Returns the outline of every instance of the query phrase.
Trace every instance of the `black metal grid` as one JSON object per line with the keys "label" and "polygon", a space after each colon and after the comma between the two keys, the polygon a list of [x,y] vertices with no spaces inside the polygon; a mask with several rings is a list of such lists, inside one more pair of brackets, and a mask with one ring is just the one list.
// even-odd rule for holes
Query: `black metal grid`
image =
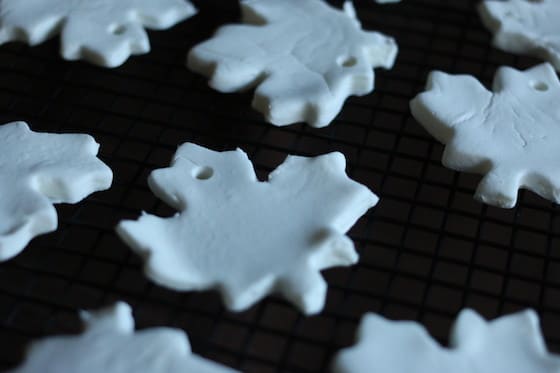
{"label": "black metal grid", "polygon": [[[439,69],[453,73],[469,73],[489,84],[498,65],[509,65],[524,68],[539,62],[498,51],[490,46],[490,35],[482,28],[471,1],[406,0],[398,5],[378,5],[370,0],[356,1],[359,16],[366,28],[379,30],[395,37],[401,49],[394,69],[376,72],[376,92],[361,98],[350,98],[335,122],[323,130],[299,125],[277,128],[263,122],[249,107],[251,93],[223,95],[208,89],[205,78],[194,75],[184,67],[185,53],[195,44],[207,38],[218,25],[238,19],[237,1],[196,0],[200,14],[168,31],[150,32],[153,53],[131,58],[123,67],[109,71],[86,64],[65,62],[58,55],[57,39],[34,48],[15,43],[0,47],[0,121],[27,120],[35,130],[91,133],[102,145],[101,156],[115,172],[113,189],[96,194],[78,205],[58,205],[60,228],[54,233],[36,238],[21,255],[0,265],[0,368],[8,368],[19,362],[26,344],[37,337],[80,331],[76,310],[96,308],[120,299],[132,304],[139,329],[160,324],[182,328],[188,333],[195,352],[248,372],[325,372],[335,351],[352,343],[356,326],[363,312],[378,312],[391,318],[420,320],[437,339],[445,343],[452,320],[461,308],[470,306],[490,318],[530,306],[538,311],[550,350],[560,351],[560,221],[557,207],[529,192],[521,192],[517,208],[506,210],[485,206],[471,199],[479,176],[455,173],[440,166],[442,147],[411,118],[407,102],[423,88],[428,71]],[[150,193],[145,182],[150,170],[167,165],[177,145],[188,140],[217,149],[244,148],[263,177],[289,154],[313,155],[338,150],[347,156],[349,175],[379,193],[382,201],[350,231],[362,259],[355,267],[328,270],[324,274],[329,284],[327,304],[322,314],[308,319],[279,298],[270,297],[239,315],[224,310],[216,293],[175,293],[153,285],[142,276],[141,263],[114,234],[113,227],[122,218],[136,218],[141,209],[167,216],[173,212]]]}

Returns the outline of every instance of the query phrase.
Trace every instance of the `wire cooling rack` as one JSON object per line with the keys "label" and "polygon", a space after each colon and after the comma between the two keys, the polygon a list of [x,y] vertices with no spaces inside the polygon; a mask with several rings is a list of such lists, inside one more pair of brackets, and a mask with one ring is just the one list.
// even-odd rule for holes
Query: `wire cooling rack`
{"label": "wire cooling rack", "polygon": [[[377,70],[375,93],[359,98],[350,98],[332,126],[318,130],[301,125],[279,128],[266,124],[250,107],[251,93],[224,95],[207,88],[206,80],[184,68],[185,54],[195,44],[207,38],[219,24],[238,20],[236,0],[196,0],[200,14],[170,30],[150,33],[152,53],[130,59],[123,67],[111,70],[59,59],[57,39],[33,48],[18,44],[0,46],[0,121],[27,120],[38,131],[91,133],[101,145],[101,157],[115,172],[113,189],[94,195],[78,205],[58,205],[59,230],[35,239],[21,255],[0,265],[0,368],[10,368],[20,361],[28,341],[48,335],[80,332],[77,309],[94,309],[120,299],[132,304],[138,328],[162,325],[183,328],[189,335],[194,352],[248,372],[324,372],[338,348],[350,345],[360,316],[369,310],[391,318],[419,320],[443,344],[458,310],[470,306],[489,318],[528,307],[538,310],[549,349],[560,351],[560,221],[557,207],[529,192],[521,192],[517,208],[507,210],[486,206],[471,199],[479,176],[457,173],[441,167],[442,147],[417,124],[409,113],[408,101],[423,88],[429,70],[474,74],[488,86],[498,65],[526,68],[539,61],[499,52],[490,45],[490,35],[483,29],[471,1],[406,0],[397,5],[378,5],[370,0],[355,1],[364,26],[396,37],[401,49],[395,67],[389,71]],[[140,260],[114,235],[114,225],[123,218],[136,218],[141,210],[167,216],[174,213],[150,193],[145,180],[152,169],[167,166],[177,146],[188,140],[219,150],[243,147],[255,164],[259,177],[263,178],[289,154],[314,155],[337,150],[347,155],[349,176],[378,192],[382,200],[349,232],[362,258],[357,266],[324,271],[329,284],[327,304],[320,316],[304,317],[284,301],[270,296],[242,314],[227,312],[215,293],[175,293],[154,285],[143,277]]]}

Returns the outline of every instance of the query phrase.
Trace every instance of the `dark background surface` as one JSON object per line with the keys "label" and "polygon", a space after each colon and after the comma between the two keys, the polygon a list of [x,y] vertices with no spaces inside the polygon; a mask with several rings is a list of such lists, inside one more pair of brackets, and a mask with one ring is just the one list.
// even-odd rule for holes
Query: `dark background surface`
{"label": "dark background surface", "polygon": [[[58,38],[33,48],[18,43],[0,46],[0,121],[26,120],[37,131],[91,133],[101,145],[100,157],[114,170],[114,185],[109,191],[97,193],[78,205],[58,205],[59,230],[34,239],[24,252],[11,261],[0,264],[0,368],[8,368],[20,361],[27,342],[42,336],[80,331],[77,309],[93,309],[122,299],[132,305],[138,328],[163,325],[185,329],[196,353],[249,372],[323,372],[338,349],[351,344],[359,318],[365,312],[377,312],[390,318],[419,320],[441,342],[446,344],[449,328],[460,308],[472,307],[488,318],[530,307],[538,311],[549,349],[560,351],[560,221],[557,207],[529,192],[521,192],[517,208],[506,210],[485,206],[471,199],[480,176],[456,173],[441,166],[442,147],[411,118],[407,102],[423,88],[429,70],[474,74],[488,86],[498,65],[529,67],[539,61],[499,52],[490,45],[490,34],[483,29],[471,1],[405,0],[399,5],[377,5],[372,0],[355,1],[365,28],[379,30],[396,38],[401,49],[395,66],[391,71],[377,70],[375,92],[362,98],[350,98],[333,125],[320,130],[301,125],[278,128],[265,123],[250,107],[251,93],[223,95],[208,88],[205,79],[184,68],[185,53],[195,44],[209,37],[218,25],[238,19],[237,1],[195,1],[200,14],[168,31],[150,32],[152,53],[132,58],[122,67],[110,70],[79,62],[64,62],[58,55]],[[246,312],[236,314],[224,310],[216,293],[176,293],[151,284],[142,274],[141,261],[115,236],[113,228],[121,218],[136,218],[141,210],[166,216],[174,213],[147,190],[146,177],[152,169],[167,166],[177,146],[187,140],[219,150],[240,147],[248,153],[262,179],[289,154],[314,155],[337,150],[347,155],[349,176],[374,190],[382,199],[350,232],[362,259],[357,266],[324,271],[329,287],[327,304],[322,315],[306,318],[281,299],[269,296]]]}

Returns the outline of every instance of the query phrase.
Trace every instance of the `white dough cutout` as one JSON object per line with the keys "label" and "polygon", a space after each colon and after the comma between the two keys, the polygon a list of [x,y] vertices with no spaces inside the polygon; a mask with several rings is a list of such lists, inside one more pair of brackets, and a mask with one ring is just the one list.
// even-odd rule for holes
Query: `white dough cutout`
{"label": "white dough cutout", "polygon": [[560,72],[560,1],[556,0],[509,0],[505,1],[482,1],[478,8],[483,23],[494,35],[493,42],[496,47],[508,52],[530,55],[541,58],[550,62]]}
{"label": "white dough cutout", "polygon": [[163,327],[152,328],[135,332],[131,308],[126,303],[118,302],[114,306],[95,312],[82,312],[81,316],[86,326],[85,332],[81,335],[51,337],[32,343],[24,363],[9,373],[130,373],[134,372],[151,373],[235,373],[233,370],[193,354],[187,337],[182,330]]}
{"label": "white dough cutout", "polygon": [[393,39],[376,32],[362,31],[351,2],[345,2],[343,11],[333,8],[321,0],[241,0],[243,25],[227,25],[220,28],[212,38],[194,47],[188,55],[188,68],[211,78],[209,85],[220,92],[233,92],[256,87],[252,105],[274,125],[281,126],[303,121],[314,127],[323,127],[328,125],[340,111],[347,97],[351,95],[364,95],[370,93],[374,86],[374,67],[392,68],[397,52],[397,46]]}
{"label": "white dough cutout", "polygon": [[56,34],[61,33],[61,55],[68,60],[83,59],[95,64],[107,67],[116,67],[125,62],[130,56],[149,52],[150,46],[145,27],[152,29],[166,29],[196,13],[196,9],[187,0],[0,0],[0,44],[12,41],[21,41],[33,46],[41,43]]}
{"label": "white dough cutout", "polygon": [[529,310],[487,321],[473,311],[467,309],[460,313],[452,330],[449,349],[439,345],[420,324],[410,321],[391,321],[375,314],[365,314],[358,331],[357,344],[338,353],[334,361],[333,373],[371,373],[375,372],[406,373],[560,373],[560,357],[549,353],[540,331],[538,316],[534,311]]}
{"label": "white dough cutout", "polygon": [[217,152],[187,142],[177,150],[171,167],[153,171],[149,178],[149,186],[155,194],[180,212],[170,218],[162,218],[144,213],[138,221],[122,221],[116,229],[121,238],[146,260],[145,270],[148,276],[158,284],[182,291],[216,289],[220,291],[228,308],[237,311],[246,309],[270,292],[278,292],[308,314],[320,312],[324,305],[327,285],[319,271],[333,266],[354,264],[358,258],[352,242],[345,234],[361,215],[379,200],[368,188],[349,179],[345,173],[345,157],[336,152],[312,158],[290,156],[271,174],[266,182],[259,181],[246,154],[241,150]]}
{"label": "white dough cutout", "polygon": [[99,146],[90,135],[78,134],[56,134],[32,132],[25,122],[14,122],[0,126],[0,261],[9,259],[21,252],[34,236],[53,231],[57,228],[57,213],[52,203],[77,203],[91,193],[109,188],[112,181],[112,171],[96,157]]}
{"label": "white dough cutout", "polygon": [[560,203],[560,113],[558,106],[560,99],[560,85],[555,72],[550,64],[542,64],[524,71],[520,71],[507,67],[498,68],[493,84],[493,91],[488,90],[472,76],[462,75],[453,76],[440,72],[432,72],[428,78],[427,91],[418,95],[411,103],[412,114],[433,136],[446,145],[443,157],[443,164],[450,169],[485,174],[478,186],[475,197],[482,202],[500,207],[511,208],[516,204],[518,188],[526,188],[555,203]]}

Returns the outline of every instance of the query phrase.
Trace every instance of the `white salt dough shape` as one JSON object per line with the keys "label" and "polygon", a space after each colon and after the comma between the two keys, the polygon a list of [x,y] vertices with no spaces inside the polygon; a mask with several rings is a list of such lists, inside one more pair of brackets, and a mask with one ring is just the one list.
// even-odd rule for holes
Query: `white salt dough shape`
{"label": "white salt dough shape", "polygon": [[57,213],[52,203],[77,203],[91,193],[109,188],[112,181],[112,171],[96,157],[99,146],[91,136],[79,134],[53,134],[32,132],[25,122],[14,122],[0,126],[0,260],[6,260],[20,253],[33,237],[56,230],[57,224]]}
{"label": "white salt dough shape", "polygon": [[494,35],[493,42],[496,47],[509,52],[521,54],[527,54],[544,59],[552,63],[559,72],[560,70],[560,16],[560,2],[556,0],[510,0],[506,1],[482,1],[478,8],[483,23]]}
{"label": "white salt dough shape", "polygon": [[347,97],[351,95],[364,95],[371,92],[374,86],[374,67],[391,68],[394,62],[398,48],[393,39],[376,32],[366,32],[361,29],[351,2],[346,2],[342,11],[333,8],[321,0],[241,0],[243,25],[227,25],[220,28],[213,38],[194,47],[188,55],[188,65],[190,69],[211,78],[209,85],[220,92],[232,92],[257,87],[252,103],[254,108],[264,114],[267,120],[275,125],[281,126],[304,121],[315,127],[327,126],[340,111]]}
{"label": "white salt dough shape", "polygon": [[358,258],[351,240],[344,234],[378,199],[368,188],[349,179],[345,173],[345,157],[340,153],[336,152],[312,158],[290,156],[270,175],[267,182],[258,181],[247,155],[241,150],[217,152],[189,143],[180,146],[170,167],[153,171],[149,178],[149,186],[157,196],[181,212],[170,218],[163,218],[145,214],[137,221],[122,221],[117,228],[118,234],[137,252],[145,258],[147,275],[157,283],[178,290],[201,290],[214,288],[220,291],[228,308],[237,311],[246,309],[272,291],[277,291],[307,314],[319,312],[324,307],[326,284],[319,271],[332,266],[354,264]]}
{"label": "white salt dough shape", "polygon": [[81,316],[86,326],[85,332],[78,336],[58,336],[48,338],[32,343],[27,358],[21,366],[11,371],[11,373],[129,373],[133,372],[156,373],[233,373],[233,370],[193,354],[187,337],[182,330],[163,327],[152,328],[135,332],[131,308],[126,303],[118,302],[113,306],[94,313],[82,312]]}
{"label": "white salt dough shape", "polygon": [[168,28],[196,13],[196,9],[187,0],[0,0],[0,44],[11,41],[21,41],[33,45],[39,44],[56,34],[61,33],[61,55],[68,60],[83,59],[95,64],[107,67],[115,67],[121,65],[130,56],[149,52],[150,48],[148,37],[144,28],[159,29]]}
{"label": "white salt dough shape", "polygon": [[363,373],[380,372],[403,373],[494,373],[498,372],[519,373],[556,373],[560,371],[560,357],[549,353],[540,332],[538,316],[534,311],[529,310],[501,317],[492,321],[486,321],[474,311],[466,309],[460,313],[452,330],[449,349],[442,347],[434,341],[420,324],[410,321],[391,321],[373,314],[366,314],[363,318],[357,334],[357,344],[338,353],[334,361],[333,373]]}
{"label": "white salt dough shape", "polygon": [[560,85],[555,72],[550,64],[545,63],[524,71],[520,71],[507,67],[498,68],[493,84],[493,92],[488,90],[472,76],[462,75],[455,76],[433,71],[428,78],[427,90],[411,101],[412,114],[433,136],[446,145],[443,157],[443,164],[451,169],[485,174],[477,189],[475,197],[483,202],[501,207],[511,208],[516,204],[518,188],[526,188],[556,203],[560,203],[560,112],[557,107],[560,96]]}

